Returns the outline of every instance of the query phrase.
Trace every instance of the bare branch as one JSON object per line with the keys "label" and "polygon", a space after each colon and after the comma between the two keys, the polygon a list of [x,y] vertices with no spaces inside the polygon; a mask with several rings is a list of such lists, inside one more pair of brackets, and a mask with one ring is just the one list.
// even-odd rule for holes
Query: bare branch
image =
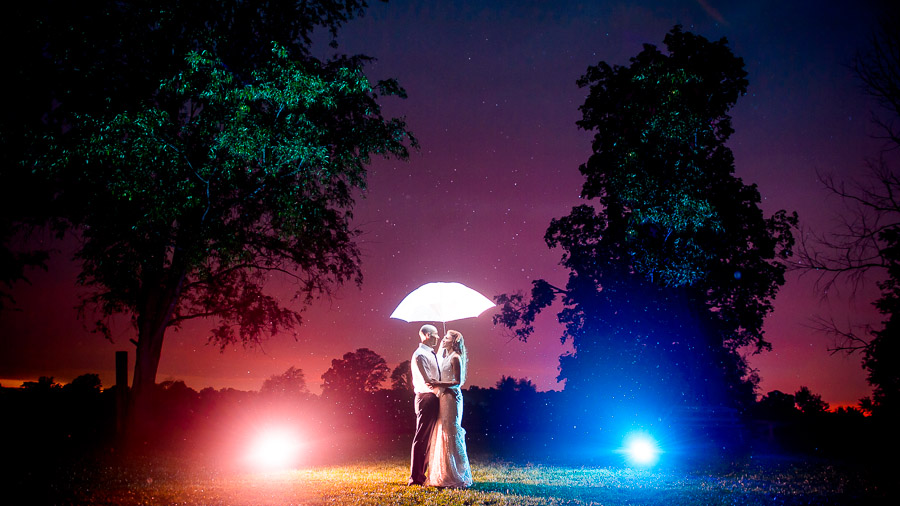
{"label": "bare branch", "polygon": [[[852,354],[856,352],[865,350],[869,348],[871,344],[871,340],[863,337],[858,333],[854,331],[854,327],[849,325],[846,330],[837,325],[833,318],[815,317],[813,328],[816,330],[832,337],[834,341],[834,346],[827,348],[831,355],[842,353]],[[866,325],[857,327],[862,331],[862,335],[871,335],[871,326]]]}
{"label": "bare branch", "polygon": [[876,160],[868,160],[869,173],[866,181],[837,182],[832,175],[819,173],[819,179],[827,190],[842,201],[846,210],[837,217],[840,221],[837,229],[828,235],[818,234],[808,230],[801,231],[797,254],[798,261],[788,264],[792,270],[813,273],[818,276],[817,286],[825,295],[840,281],[845,280],[851,283],[855,292],[869,275],[883,276],[891,265],[883,253],[888,246],[886,236],[891,231],[900,230],[900,181],[883,156]]}

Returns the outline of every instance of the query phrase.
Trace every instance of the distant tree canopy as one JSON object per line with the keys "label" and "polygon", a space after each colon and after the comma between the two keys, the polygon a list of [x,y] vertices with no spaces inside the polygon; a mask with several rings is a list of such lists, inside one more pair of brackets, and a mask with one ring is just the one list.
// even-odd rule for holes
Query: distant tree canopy
{"label": "distant tree canopy", "polygon": [[411,362],[407,360],[397,365],[393,370],[390,377],[393,390],[409,392],[413,392],[414,390],[412,379]]}
{"label": "distant tree canopy", "polygon": [[333,394],[342,395],[377,391],[388,376],[390,369],[383,358],[373,351],[366,348],[361,348],[353,352],[348,352],[340,359],[333,359],[331,367],[322,375],[322,386],[323,394]]}
{"label": "distant tree canopy", "polygon": [[63,389],[72,392],[80,394],[99,394],[101,390],[102,384],[98,374],[90,373],[78,376],[69,383],[63,386]]}
{"label": "distant tree canopy", "polygon": [[280,375],[274,375],[264,381],[260,390],[261,394],[279,397],[297,397],[309,393],[306,383],[304,372],[300,369],[292,366]]}
{"label": "distant tree canopy", "polygon": [[[332,393],[295,395],[300,389],[278,389],[281,378],[289,380],[291,386],[299,385],[300,369],[291,366],[285,373],[272,376],[260,392],[207,387],[198,392],[181,381],[164,381],[154,386],[147,441],[157,450],[169,450],[175,455],[196,455],[233,459],[235,443],[268,426],[270,421],[316,436],[307,457],[333,459],[335,455],[371,459],[373,445],[383,445],[385,441],[410,441],[415,427],[414,394],[393,389],[368,394],[358,391],[336,396]],[[663,419],[668,431],[667,450],[687,443],[694,454],[722,455],[705,450],[743,438],[768,449],[773,443],[820,458],[844,447],[847,455],[883,455],[885,442],[897,431],[893,424],[874,424],[858,410],[840,408],[833,413],[821,411],[821,398],[802,386],[794,395],[771,391],[756,405],[745,431],[729,424],[718,435],[708,424],[697,430],[691,428],[704,423],[703,417],[711,413],[717,426],[731,410],[684,409],[679,416]],[[48,377],[20,388],[0,388],[0,405],[6,410],[0,420],[0,427],[8,436],[4,446],[4,456],[20,464],[77,455],[75,462],[83,462],[84,456],[110,449],[115,441],[117,386],[100,391],[97,374],[86,374],[61,387]],[[503,458],[557,462],[562,457],[596,465],[599,445],[586,442],[586,424],[571,417],[568,392],[538,391],[530,380],[504,376],[492,388],[464,387],[466,440],[470,452],[488,453]],[[595,416],[600,409],[595,404],[581,404],[578,408]],[[615,433],[616,444],[622,433],[604,422],[603,433]],[[627,411],[619,411],[617,417],[627,417]],[[854,438],[834,437],[853,433]]]}
{"label": "distant tree canopy", "polygon": [[49,392],[49,391],[61,389],[62,385],[55,382],[53,377],[42,376],[36,381],[27,381],[22,383],[22,389],[35,392]]}
{"label": "distant tree canopy", "polygon": [[784,393],[778,390],[773,390],[762,396],[758,406],[764,417],[779,419],[789,418],[797,413],[796,406],[796,400],[794,395]]}
{"label": "distant tree canopy", "polygon": [[533,382],[530,379],[524,378],[517,379],[513,377],[503,375],[500,380],[496,383],[496,388],[501,392],[507,393],[511,392],[524,393],[536,393],[537,389]]}
{"label": "distant tree canopy", "polygon": [[578,126],[594,133],[592,156],[579,168],[586,179],[581,196],[598,204],[576,206],[568,216],[553,220],[545,236],[548,247],[563,249],[562,265],[571,272],[564,288],[539,279],[533,283],[530,299],[520,293],[495,297],[502,310],[493,321],[515,330],[518,339],[526,340],[534,330],[532,324],[537,314],[560,298],[564,307],[557,317],[566,329],[562,341],[571,340],[575,352],[560,357],[560,380],[566,380],[566,390],[609,402],[718,403],[745,406],[753,401],[756,380],[739,352],[746,346],[755,351],[770,349],[761,329],[778,287],[784,283],[784,259],[790,255],[793,242],[790,230],[797,217],[781,211],[766,219],[759,207],[760,197],[755,185],[746,185],[734,175],[733,156],[725,144],[733,130],[727,113],[747,87],[742,60],[733,55],[724,39],[714,43],[676,27],[664,38],[667,54],[648,44],[627,66],[611,66],[604,62],[590,68],[578,83],[589,90]]}
{"label": "distant tree canopy", "polygon": [[803,413],[809,415],[816,415],[824,413],[830,409],[830,405],[826,402],[822,400],[821,395],[812,393],[808,387],[803,386],[795,393],[794,397],[797,408]]}
{"label": "distant tree canopy", "polygon": [[776,390],[771,391],[761,397],[754,409],[761,418],[786,420],[795,417],[799,414],[817,416],[827,413],[830,409],[830,405],[821,399],[821,395],[812,393],[808,387],[802,385],[799,390],[792,395]]}
{"label": "distant tree canopy", "polygon": [[[401,119],[384,119],[378,99],[405,93],[393,79],[372,84],[363,73],[366,56],[339,56],[324,62],[310,55],[310,37],[316,27],[334,33],[342,23],[361,13],[367,2],[358,0],[181,2],[165,1],[137,5],[109,1],[80,5],[60,5],[34,13],[40,21],[23,20],[41,63],[20,62],[29,82],[42,82],[34,111],[25,133],[14,137],[7,122],[3,131],[18,148],[17,172],[3,179],[28,180],[38,175],[48,211],[81,236],[79,283],[91,290],[82,309],[97,312],[96,328],[110,337],[107,319],[116,314],[129,314],[138,336],[133,388],[137,405],[155,381],[165,332],[195,318],[211,318],[216,325],[209,340],[223,347],[233,343],[254,343],[300,324],[302,306],[346,281],[360,282],[359,256],[350,222],[356,190],[366,187],[366,166],[374,155],[404,157],[414,143]],[[295,292],[290,307],[265,290],[276,279],[286,280]]]}

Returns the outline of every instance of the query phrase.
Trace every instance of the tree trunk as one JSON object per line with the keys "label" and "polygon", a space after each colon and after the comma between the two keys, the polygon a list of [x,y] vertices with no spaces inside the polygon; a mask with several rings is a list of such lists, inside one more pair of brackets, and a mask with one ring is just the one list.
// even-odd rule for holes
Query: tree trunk
{"label": "tree trunk", "polygon": [[180,296],[185,273],[172,276],[174,280],[169,283],[159,283],[159,277],[146,276],[150,279],[144,286],[148,286],[137,314],[138,330],[137,346],[128,420],[126,430],[128,445],[132,450],[139,450],[153,439],[156,426],[155,419],[156,415],[153,404],[153,392],[166,330],[175,310]]}
{"label": "tree trunk", "polygon": [[128,428],[129,438],[133,442],[141,442],[149,436],[148,432],[152,427],[152,398],[165,332],[165,325],[156,325],[146,324],[140,326],[136,354],[132,390],[131,405]]}

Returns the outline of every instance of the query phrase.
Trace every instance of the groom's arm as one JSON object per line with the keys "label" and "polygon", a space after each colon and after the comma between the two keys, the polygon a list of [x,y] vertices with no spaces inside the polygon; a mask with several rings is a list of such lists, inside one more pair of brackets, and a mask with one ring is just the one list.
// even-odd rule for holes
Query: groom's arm
{"label": "groom's arm", "polygon": [[426,357],[420,354],[415,357],[415,365],[418,369],[420,373],[426,384],[434,382],[433,380],[427,372],[425,367],[425,363]]}

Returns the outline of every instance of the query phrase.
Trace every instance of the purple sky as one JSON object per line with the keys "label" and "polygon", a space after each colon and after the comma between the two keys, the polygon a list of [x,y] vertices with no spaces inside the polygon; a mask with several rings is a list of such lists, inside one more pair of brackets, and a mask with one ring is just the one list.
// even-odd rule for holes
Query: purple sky
{"label": "purple sky", "polygon": [[[722,1],[568,2],[396,1],[374,4],[365,17],[350,23],[339,36],[340,51],[373,55],[379,60],[369,68],[371,78],[398,77],[410,99],[385,101],[387,114],[405,116],[422,147],[406,162],[377,160],[369,170],[369,188],[358,201],[355,213],[363,256],[364,286],[344,286],[333,300],[321,301],[309,309],[297,340],[281,335],[258,349],[232,348],[223,353],[207,344],[202,324],[166,336],[158,380],[182,379],[191,387],[258,389],[264,379],[295,365],[303,369],[314,392],[332,359],[364,346],[382,355],[392,367],[412,354],[418,325],[387,318],[409,291],[428,281],[460,281],[488,295],[527,289],[536,277],[564,284],[567,273],[556,265],[561,253],[546,248],[542,238],[551,218],[565,215],[578,201],[582,180],[577,168],[589,155],[591,135],[574,127],[585,92],[574,84],[587,67],[602,60],[623,65],[648,42],[661,47],[663,35],[677,23],[712,40],[727,37],[734,52],[745,60],[751,86],[732,112],[735,132],[729,144],[735,154],[737,176],[759,186],[767,215],[780,209],[797,210],[804,227],[824,232],[834,225],[840,206],[817,182],[817,170],[846,179],[862,176],[864,158],[878,153],[869,122],[871,105],[846,65],[873,33],[876,14],[870,2],[726,2]],[[46,374],[64,382],[86,372],[100,373],[105,387],[113,384],[114,350],[132,350],[130,326],[117,325],[115,344],[84,331],[72,308],[77,302],[70,246],[61,245],[49,273],[33,273],[33,285],[17,285],[18,310],[0,315],[0,383],[8,387]],[[834,405],[851,404],[870,392],[857,356],[829,355],[830,338],[810,328],[816,315],[833,316],[839,323],[876,323],[880,320],[869,304],[878,293],[863,286],[853,298],[848,288],[823,300],[811,276],[790,275],[765,326],[775,351],[751,359],[762,378],[761,393],[776,389],[792,393],[804,384]],[[476,319],[449,323],[466,336],[470,351],[470,385],[491,386],[503,375],[530,378],[541,389],[556,389],[557,359],[569,347],[561,345],[553,309],[540,316],[534,338],[523,344],[491,325],[491,311]]]}

